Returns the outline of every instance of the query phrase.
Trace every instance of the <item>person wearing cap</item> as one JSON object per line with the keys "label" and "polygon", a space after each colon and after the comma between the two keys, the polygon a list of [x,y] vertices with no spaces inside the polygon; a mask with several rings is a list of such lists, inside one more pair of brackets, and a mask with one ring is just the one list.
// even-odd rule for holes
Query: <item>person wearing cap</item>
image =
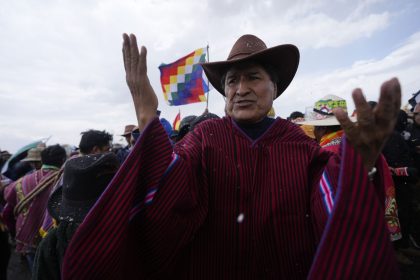
{"label": "person wearing cap", "polygon": [[3,212],[3,216],[6,222],[11,235],[15,237],[16,243],[16,251],[27,259],[29,268],[31,270],[36,249],[41,238],[38,232],[42,222],[46,208],[49,195],[59,173],[60,168],[66,160],[66,150],[57,144],[48,147],[42,150],[40,155],[42,164],[41,169],[25,176],[6,187],[5,195],[6,204]]}
{"label": "person wearing cap", "polygon": [[132,137],[132,132],[136,127],[135,125],[131,125],[131,124],[125,126],[123,134],[119,135],[124,137],[127,143],[127,145],[117,150],[116,154],[118,159],[120,163],[124,162],[130,151],[135,142],[133,136]]}
{"label": "person wearing cap", "polygon": [[52,217],[58,222],[58,226],[50,231],[40,244],[37,250],[34,263],[33,280],[40,279],[61,279],[61,263],[67,247],[71,240],[73,235],[101,194],[118,170],[120,163],[114,153],[102,153],[104,154],[87,155],[71,159],[66,162],[63,175],[63,185],[54,191],[49,199],[47,208]]}
{"label": "person wearing cap", "polygon": [[[135,36],[124,34],[123,55],[127,81],[135,107],[141,135],[127,160],[76,233],[66,252],[62,275],[64,279],[301,279],[396,279],[399,273],[385,225],[381,193],[376,192],[378,181],[374,167],[383,143],[391,131],[400,105],[400,87],[397,78],[383,83],[378,110],[372,112],[363,97],[361,90],[355,90],[353,95],[359,114],[358,126],[354,125],[343,111],[335,112],[347,135],[343,142],[341,158],[330,152],[323,150],[296,125],[280,118],[273,119],[266,116],[274,99],[281,95],[291,82],[297,70],[300,52],[294,45],[284,45],[268,48],[262,40],[252,35],[241,36],[234,45],[226,61],[201,64],[207,77],[216,90],[226,97],[225,109],[227,116],[201,123],[173,148],[156,114],[158,100],[147,75],[146,50],[143,46],[139,52]],[[338,192],[331,215],[326,211],[319,188],[320,179],[325,170],[332,174],[331,184]],[[113,234],[113,238],[97,238]]]}
{"label": "person wearing cap", "polygon": [[132,140],[132,138],[131,134],[132,130],[137,126],[130,124],[125,126],[123,134],[121,134],[125,139],[127,143],[127,146],[130,147],[134,144]]}
{"label": "person wearing cap", "polygon": [[[338,120],[334,115],[333,110],[340,109],[347,112],[347,104],[345,99],[335,95],[327,95],[315,102],[314,107],[309,107],[304,117],[296,118],[295,123],[299,125],[313,126],[314,137],[321,147],[332,151],[338,154],[342,137],[344,133]],[[356,117],[349,117],[352,122],[356,122]]]}
{"label": "person wearing cap", "polygon": [[40,169],[42,165],[41,158],[41,152],[45,149],[43,148],[37,147],[29,150],[27,156],[23,159],[20,161],[24,162],[28,162],[34,170],[38,170]]}

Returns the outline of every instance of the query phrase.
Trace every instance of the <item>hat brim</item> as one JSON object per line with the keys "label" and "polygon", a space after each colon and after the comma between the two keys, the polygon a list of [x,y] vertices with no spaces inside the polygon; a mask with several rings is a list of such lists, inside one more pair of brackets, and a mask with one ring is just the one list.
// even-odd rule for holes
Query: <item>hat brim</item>
{"label": "hat brim", "polygon": [[276,98],[284,92],[294,78],[298,68],[300,55],[297,47],[290,44],[284,44],[263,50],[247,56],[236,59],[224,61],[204,63],[201,64],[209,81],[218,92],[225,96],[225,95],[222,85],[222,77],[231,67],[239,63],[251,61],[265,65],[272,65],[275,69],[279,80],[277,83],[277,93]]}
{"label": "hat brim", "polygon": [[39,161],[40,163],[41,159],[42,158],[27,158],[20,160],[23,162],[32,162],[37,161],[38,162]]}
{"label": "hat brim", "polygon": [[[301,125],[321,126],[333,126],[340,125],[340,124],[334,115],[332,117],[320,120],[311,120],[299,122],[296,122],[296,124]],[[349,119],[353,122],[357,122],[357,118],[353,116],[350,116]]]}
{"label": "hat brim", "polygon": [[62,199],[61,206],[59,214],[59,220],[61,221],[65,220],[70,222],[81,223],[92,208],[99,198],[89,199],[91,200],[77,201],[71,200],[64,197]]}
{"label": "hat brim", "polygon": [[61,221],[66,220],[72,222],[81,223],[90,210],[97,200],[96,198],[91,200],[83,201],[74,201],[67,199],[63,199],[63,188],[61,184],[50,196],[47,206],[48,211],[51,216],[57,221]]}

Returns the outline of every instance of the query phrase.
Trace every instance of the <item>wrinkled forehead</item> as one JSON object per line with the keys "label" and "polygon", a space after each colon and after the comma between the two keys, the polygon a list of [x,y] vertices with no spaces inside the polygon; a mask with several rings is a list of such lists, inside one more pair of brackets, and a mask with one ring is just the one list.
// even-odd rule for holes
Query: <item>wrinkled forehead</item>
{"label": "wrinkled forehead", "polygon": [[245,61],[247,62],[242,62],[232,65],[226,72],[226,76],[233,75],[240,73],[253,72],[259,72],[261,71],[266,72],[266,71],[263,66],[259,63],[251,61]]}

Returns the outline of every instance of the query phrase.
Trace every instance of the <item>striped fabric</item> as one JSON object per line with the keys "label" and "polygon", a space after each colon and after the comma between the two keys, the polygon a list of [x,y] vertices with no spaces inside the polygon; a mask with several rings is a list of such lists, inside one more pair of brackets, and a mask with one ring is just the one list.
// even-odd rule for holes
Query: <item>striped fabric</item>
{"label": "striped fabric", "polygon": [[[21,253],[34,252],[40,240],[39,229],[42,223],[52,185],[52,181],[48,186],[34,198],[31,201],[17,217],[12,217],[13,214],[9,211],[5,211],[10,214],[6,219],[16,219],[16,251]],[[58,171],[47,169],[41,169],[25,176],[23,178],[8,186],[5,193],[6,209],[12,209],[38,186],[38,184],[56,173]]]}
{"label": "striped fabric", "polygon": [[[333,211],[327,225],[313,262],[308,279],[400,279],[399,271],[395,261],[394,253],[384,219],[384,201],[385,197],[384,190],[379,178],[376,184],[370,183],[361,159],[355,154],[350,145],[346,144],[343,137],[343,162]],[[347,167],[350,172],[345,172]]]}
{"label": "striped fabric", "polygon": [[[349,145],[345,145],[345,152],[341,167],[338,158],[330,153],[322,150],[295,125],[279,119],[256,141],[251,140],[228,118],[204,122],[174,147],[176,157],[172,157],[173,149],[157,118],[149,124],[120,170],[74,236],[67,250],[63,265],[62,279],[306,279],[308,275],[312,279],[362,279],[395,279],[399,276],[392,251],[385,227],[382,199],[367,179],[360,160]],[[330,216],[326,213],[319,184],[325,165],[333,188],[338,186],[337,198]],[[368,200],[375,203],[359,204]],[[152,198],[151,204],[144,203]],[[131,212],[136,206],[139,211]]]}
{"label": "striped fabric", "polygon": [[323,200],[328,214],[331,214],[334,203],[333,194],[333,188],[330,182],[329,181],[328,176],[326,172],[323,172],[320,182],[320,189],[323,196]]}

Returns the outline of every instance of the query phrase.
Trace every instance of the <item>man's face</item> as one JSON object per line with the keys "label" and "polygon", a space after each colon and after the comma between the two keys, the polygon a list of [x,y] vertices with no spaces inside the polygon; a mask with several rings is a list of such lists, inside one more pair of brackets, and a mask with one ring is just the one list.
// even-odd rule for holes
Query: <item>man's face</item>
{"label": "man's face", "polygon": [[132,142],[131,144],[131,134],[124,136],[125,139],[128,145],[131,146]]}
{"label": "man's face", "polygon": [[89,154],[97,154],[106,153],[110,151],[111,149],[112,144],[110,142],[109,144],[102,146],[95,146],[93,147],[91,153]]}
{"label": "man's face", "polygon": [[225,85],[226,105],[226,113],[238,122],[249,123],[255,123],[261,121],[267,114],[272,106],[274,97],[277,91],[277,87],[275,83],[271,81],[269,74],[259,65],[252,63],[245,63],[231,68],[226,75]]}
{"label": "man's face", "polygon": [[42,166],[42,162],[40,161],[31,161],[29,162],[32,168],[36,170],[40,170]]}

